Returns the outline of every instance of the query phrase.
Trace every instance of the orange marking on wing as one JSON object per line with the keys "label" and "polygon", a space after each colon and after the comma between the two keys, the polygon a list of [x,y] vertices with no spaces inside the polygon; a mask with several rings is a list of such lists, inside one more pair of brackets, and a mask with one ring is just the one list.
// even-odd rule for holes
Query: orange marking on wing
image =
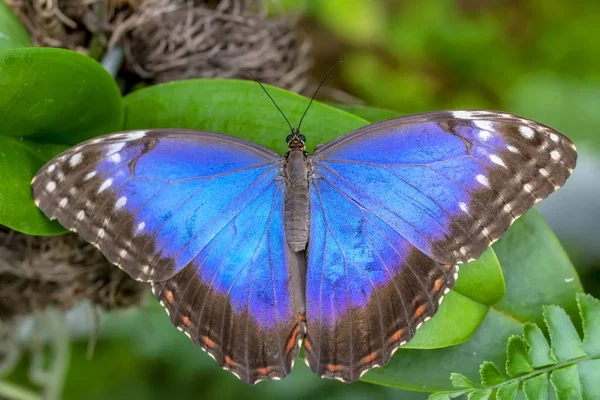
{"label": "orange marking on wing", "polygon": [[443,264],[443,267],[449,270],[453,268],[453,265],[451,264]]}
{"label": "orange marking on wing", "polygon": [[184,325],[188,327],[191,325],[191,321],[190,321],[189,317],[188,317],[184,315],[184,316],[181,317],[181,320]]}
{"label": "orange marking on wing", "polygon": [[208,347],[210,348],[214,348],[216,346],[215,343],[211,339],[206,336],[201,336],[201,339],[204,344]]}
{"label": "orange marking on wing", "polygon": [[309,351],[312,351],[312,346],[308,340],[305,340],[304,345],[305,345],[305,349]]}
{"label": "orange marking on wing", "polygon": [[300,330],[300,326],[296,325],[288,342],[286,346],[286,352],[290,352],[292,350],[296,343],[297,336]]}
{"label": "orange marking on wing", "polygon": [[325,369],[332,372],[336,372],[342,370],[342,367],[340,365],[328,364],[325,367]]}
{"label": "orange marking on wing", "polygon": [[307,321],[306,320],[305,315],[301,313],[298,313],[298,319],[303,322]]}
{"label": "orange marking on wing", "polygon": [[239,364],[231,359],[229,356],[225,356],[224,361],[227,365],[231,367],[235,367],[239,366]]}
{"label": "orange marking on wing", "polygon": [[436,292],[440,290],[442,286],[443,283],[441,279],[437,279],[434,283],[433,290]]}
{"label": "orange marking on wing", "polygon": [[400,329],[392,335],[390,339],[390,342],[396,342],[400,340],[403,334],[403,329]]}
{"label": "orange marking on wing", "polygon": [[165,294],[165,299],[166,299],[168,303],[173,303],[174,299],[174,296],[172,291],[168,290],[166,290],[164,294]]}
{"label": "orange marking on wing", "polygon": [[425,310],[425,306],[423,304],[416,309],[415,314],[414,313],[415,318],[418,318],[422,316]]}
{"label": "orange marking on wing", "polygon": [[364,364],[369,364],[373,362],[376,358],[377,356],[377,352],[374,352],[361,359],[361,363]]}
{"label": "orange marking on wing", "polygon": [[268,366],[263,368],[257,369],[257,372],[262,375],[268,375],[268,373],[272,371],[272,367]]}

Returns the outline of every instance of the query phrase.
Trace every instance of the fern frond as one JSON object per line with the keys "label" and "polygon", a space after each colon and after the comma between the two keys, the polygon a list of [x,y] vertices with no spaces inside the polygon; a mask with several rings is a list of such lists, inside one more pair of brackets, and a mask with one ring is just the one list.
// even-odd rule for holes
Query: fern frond
{"label": "fern frond", "polygon": [[447,400],[465,396],[470,400],[488,399],[507,400],[515,399],[521,390],[527,399],[547,399],[551,389],[559,400],[584,399],[600,399],[600,301],[589,295],[579,293],[576,297],[582,322],[583,340],[579,335],[571,320],[564,310],[557,306],[545,306],[543,310],[544,322],[547,326],[550,339],[550,344],[539,327],[533,323],[524,323],[522,336],[513,336],[508,339],[506,368],[507,379],[493,362],[484,362],[480,368],[481,387],[477,387],[466,377],[457,373],[451,374],[451,381],[456,391],[435,393],[429,396],[429,400]]}

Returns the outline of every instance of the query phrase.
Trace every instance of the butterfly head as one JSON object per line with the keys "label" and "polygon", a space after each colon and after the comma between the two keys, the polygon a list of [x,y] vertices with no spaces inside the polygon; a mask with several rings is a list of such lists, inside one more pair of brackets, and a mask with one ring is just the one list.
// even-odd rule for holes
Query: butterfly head
{"label": "butterfly head", "polygon": [[298,128],[293,128],[291,134],[287,136],[286,141],[290,150],[300,150],[304,151],[305,147],[306,137],[300,133]]}

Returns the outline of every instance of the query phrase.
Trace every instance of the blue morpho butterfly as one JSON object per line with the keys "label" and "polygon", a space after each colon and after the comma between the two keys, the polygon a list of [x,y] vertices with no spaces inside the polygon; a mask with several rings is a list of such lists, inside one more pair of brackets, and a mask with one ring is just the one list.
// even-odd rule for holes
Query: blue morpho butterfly
{"label": "blue morpho butterfly", "polygon": [[105,256],[135,279],[152,283],[153,293],[167,311],[173,324],[211,355],[222,366],[250,385],[266,379],[280,379],[289,374],[304,339],[306,364],[319,376],[352,382],[371,368],[386,364],[395,350],[411,339],[421,324],[431,318],[457,278],[458,264],[477,259],[521,215],[564,183],[576,165],[576,148],[566,136],[540,123],[510,114],[490,111],[440,111],[400,117],[365,126],[317,148],[312,155],[305,152],[305,137],[295,128],[287,138],[289,150],[284,156],[248,141],[217,133],[178,129],[137,130],[112,134],[89,140],[54,158],[39,171],[32,183],[35,204],[47,215],[97,246]]}

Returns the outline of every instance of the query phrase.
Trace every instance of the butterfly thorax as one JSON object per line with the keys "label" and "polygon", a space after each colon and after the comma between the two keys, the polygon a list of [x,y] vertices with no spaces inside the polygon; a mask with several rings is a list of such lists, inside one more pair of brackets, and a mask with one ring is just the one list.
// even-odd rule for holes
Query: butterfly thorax
{"label": "butterfly thorax", "polygon": [[309,219],[308,176],[307,153],[302,149],[291,149],[286,155],[285,169],[286,181],[285,206],[285,227],[287,240],[292,249],[297,252],[305,249],[307,244],[308,238]]}

